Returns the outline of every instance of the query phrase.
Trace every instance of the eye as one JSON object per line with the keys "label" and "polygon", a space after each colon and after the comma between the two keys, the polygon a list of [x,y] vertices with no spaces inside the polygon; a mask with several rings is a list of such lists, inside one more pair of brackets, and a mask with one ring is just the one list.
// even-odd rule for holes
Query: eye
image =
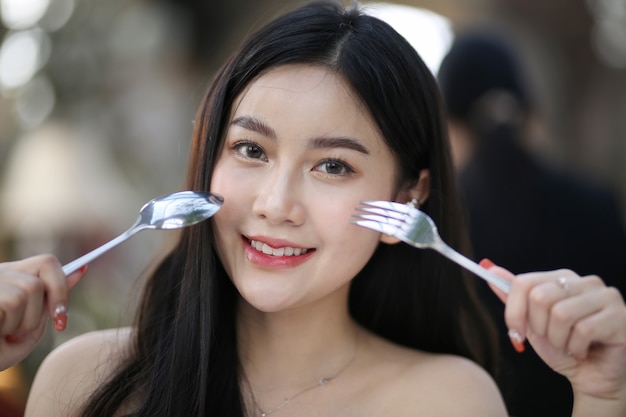
{"label": "eye", "polygon": [[268,160],[262,147],[257,144],[253,142],[239,142],[234,144],[232,148],[236,153],[245,158],[252,159]]}
{"label": "eye", "polygon": [[321,162],[316,166],[315,170],[326,174],[339,176],[343,175],[347,175],[351,174],[355,172],[348,164],[340,160],[336,159],[328,159]]}

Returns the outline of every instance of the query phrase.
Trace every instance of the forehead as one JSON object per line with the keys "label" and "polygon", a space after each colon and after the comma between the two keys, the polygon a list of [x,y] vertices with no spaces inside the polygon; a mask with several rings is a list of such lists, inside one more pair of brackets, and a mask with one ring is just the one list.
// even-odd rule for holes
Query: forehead
{"label": "forehead", "polygon": [[292,64],[288,64],[273,68],[257,77],[244,89],[243,93],[239,95],[237,102],[243,100],[253,89],[256,93],[264,89],[277,90],[285,94],[302,95],[315,91],[320,93],[324,92],[333,91],[346,100],[353,101],[354,105],[361,106],[361,100],[355,95],[339,73],[321,65]]}
{"label": "forehead", "polygon": [[243,115],[251,113],[278,128],[282,125],[286,127],[297,126],[303,129],[308,127],[332,131],[336,129],[342,132],[376,139],[381,146],[385,143],[375,122],[366,106],[340,74],[333,70],[319,65],[291,64],[275,68],[261,75],[249,84],[234,102],[230,120]]}

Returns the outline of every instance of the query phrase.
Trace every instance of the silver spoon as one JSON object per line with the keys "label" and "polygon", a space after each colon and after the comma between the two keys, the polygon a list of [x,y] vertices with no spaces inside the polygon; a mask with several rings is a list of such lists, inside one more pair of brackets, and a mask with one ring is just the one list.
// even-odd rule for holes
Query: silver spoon
{"label": "silver spoon", "polygon": [[168,230],[186,227],[203,221],[214,215],[221,207],[224,200],[220,195],[206,192],[182,191],[153,199],[143,206],[135,223],[126,231],[117,237],[90,252],[63,266],[63,272],[68,275],[74,272],[114,247],[128,239],[138,232],[145,229],[163,229]]}

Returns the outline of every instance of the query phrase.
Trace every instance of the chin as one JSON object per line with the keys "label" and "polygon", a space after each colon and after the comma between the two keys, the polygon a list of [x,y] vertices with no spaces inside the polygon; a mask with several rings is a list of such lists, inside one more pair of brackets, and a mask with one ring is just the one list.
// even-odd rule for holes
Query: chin
{"label": "chin", "polygon": [[289,295],[285,293],[284,288],[285,287],[274,290],[271,289],[267,282],[264,282],[254,288],[247,287],[245,288],[238,287],[239,294],[243,301],[245,303],[250,307],[264,313],[273,313],[282,311],[294,306],[291,301]]}

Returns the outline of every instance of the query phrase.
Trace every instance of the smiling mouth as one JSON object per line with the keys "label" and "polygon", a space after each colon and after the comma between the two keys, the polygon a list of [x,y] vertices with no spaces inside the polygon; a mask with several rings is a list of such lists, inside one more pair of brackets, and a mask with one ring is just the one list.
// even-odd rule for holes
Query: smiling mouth
{"label": "smiling mouth", "polygon": [[258,241],[250,240],[250,245],[255,249],[267,255],[274,256],[299,256],[309,252],[310,249],[304,248],[297,248],[288,246],[277,248],[273,248],[265,243]]}

